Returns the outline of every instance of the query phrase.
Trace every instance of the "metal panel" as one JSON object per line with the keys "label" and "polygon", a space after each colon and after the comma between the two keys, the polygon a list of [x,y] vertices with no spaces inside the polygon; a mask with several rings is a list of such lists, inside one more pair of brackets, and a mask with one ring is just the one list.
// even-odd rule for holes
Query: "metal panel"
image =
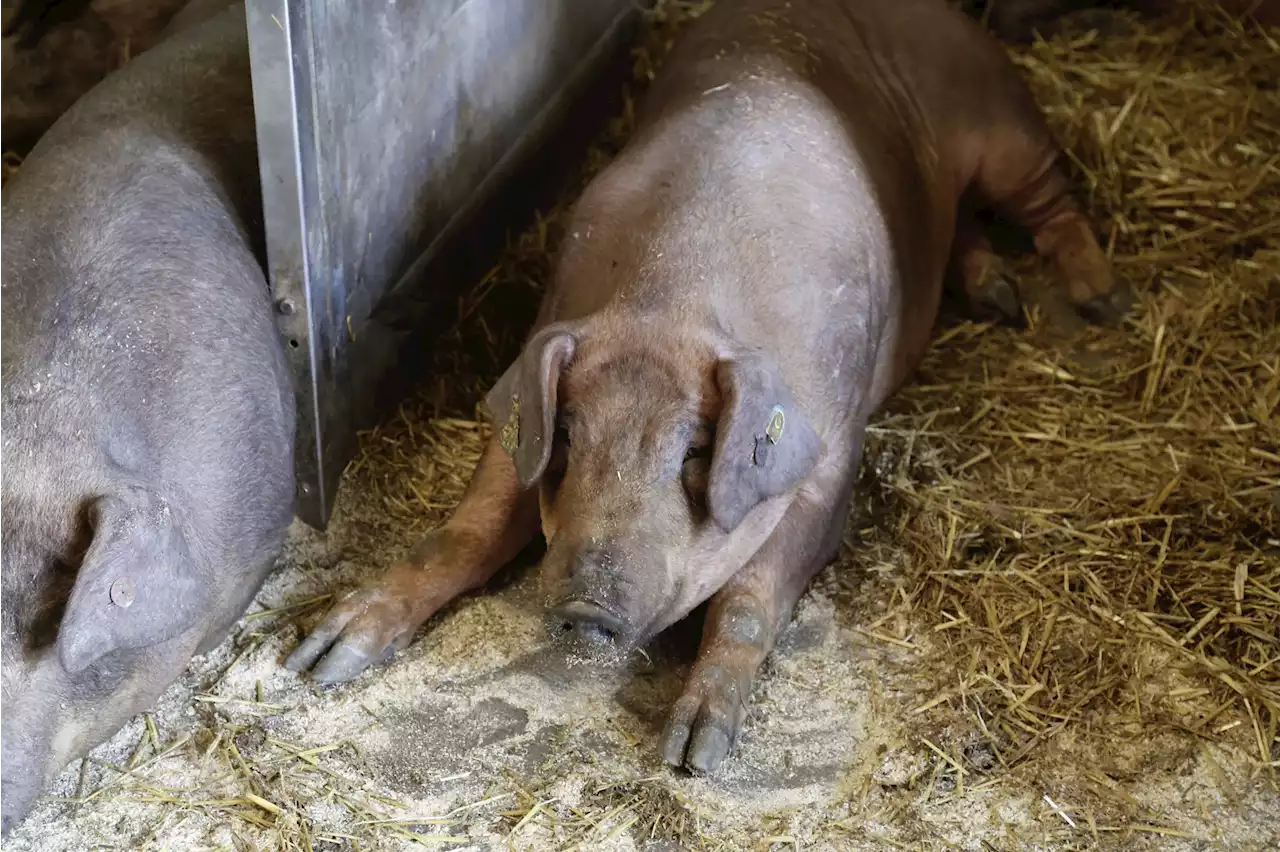
{"label": "metal panel", "polygon": [[298,461],[299,517],[316,527],[327,525],[340,475],[355,450],[356,432],[374,417],[375,388],[394,359],[401,338],[385,308],[391,292],[399,299],[434,284],[423,280],[433,260],[513,175],[523,158],[547,140],[594,72],[619,50],[637,8],[628,0],[252,0],[247,5],[270,277],[282,337],[295,376],[299,409]]}

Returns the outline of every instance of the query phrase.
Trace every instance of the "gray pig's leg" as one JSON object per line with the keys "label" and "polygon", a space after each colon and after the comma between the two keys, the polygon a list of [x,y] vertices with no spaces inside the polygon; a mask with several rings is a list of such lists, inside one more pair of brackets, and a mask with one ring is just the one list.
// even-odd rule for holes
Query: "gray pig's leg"
{"label": "gray pig's leg", "polygon": [[1017,86],[991,102],[999,112],[986,132],[973,179],[978,192],[1008,218],[1025,228],[1033,235],[1038,254],[1053,263],[1066,288],[1068,297],[1080,312],[1095,322],[1118,322],[1131,306],[1132,296],[1127,284],[1115,280],[1108,260],[1072,194],[1072,185],[1057,162],[1061,152],[1046,125],[1041,111],[1019,77],[1009,78]]}
{"label": "gray pig's leg", "polygon": [[383,575],[338,602],[284,663],[289,670],[300,671],[314,667],[313,678],[324,683],[347,681],[409,644],[416,630],[449,601],[484,584],[534,537],[539,527],[537,489],[520,490],[513,461],[495,439],[485,448],[471,482],[454,513],[442,527],[429,534],[407,559],[390,567]]}
{"label": "gray pig's leg", "polygon": [[[811,494],[804,488],[762,548],[710,601],[698,656],[680,699],[675,703],[660,744],[665,762],[703,772],[714,772],[730,751],[746,716],[747,704],[756,674],[791,618],[794,606],[813,576],[833,558],[838,549],[847,513],[850,489],[846,487],[831,494]],[[831,499],[843,493],[843,499]]]}

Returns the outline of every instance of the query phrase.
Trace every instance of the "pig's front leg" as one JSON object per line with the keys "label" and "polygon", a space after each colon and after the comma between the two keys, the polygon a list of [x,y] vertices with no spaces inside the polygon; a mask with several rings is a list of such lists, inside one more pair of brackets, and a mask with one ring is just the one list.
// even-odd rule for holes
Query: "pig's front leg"
{"label": "pig's front leg", "polygon": [[417,629],[449,601],[484,584],[534,537],[539,527],[537,489],[520,490],[513,461],[495,439],[485,448],[470,484],[454,513],[444,525],[426,536],[405,560],[390,567],[383,575],[339,601],[285,662],[286,668],[298,672],[314,666],[313,679],[327,684],[354,679],[370,665],[384,660],[408,645]]}
{"label": "pig's front leg", "polygon": [[847,513],[849,490],[845,488],[817,494],[803,489],[762,548],[710,601],[698,656],[680,699],[675,704],[660,743],[666,763],[706,773],[714,772],[730,752],[743,723],[756,674],[790,620],[795,604],[812,578],[837,552]]}

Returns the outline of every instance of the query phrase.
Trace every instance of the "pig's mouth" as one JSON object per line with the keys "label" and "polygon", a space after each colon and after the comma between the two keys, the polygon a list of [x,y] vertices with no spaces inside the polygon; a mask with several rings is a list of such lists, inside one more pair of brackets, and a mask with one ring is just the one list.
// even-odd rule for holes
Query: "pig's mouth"
{"label": "pig's mouth", "polygon": [[626,619],[607,606],[585,597],[573,596],[561,600],[549,609],[547,621],[554,642],[572,656],[600,662],[615,662],[627,656],[636,643],[634,632]]}
{"label": "pig's mouth", "polygon": [[[7,840],[12,830],[22,822],[34,805],[41,792],[41,780],[43,776],[38,773],[27,774],[11,771],[0,782],[0,787],[3,791],[3,806],[0,810],[0,837]],[[7,769],[11,766],[15,767],[25,764],[24,769],[32,769],[31,764],[27,761],[14,760],[15,755],[6,753],[3,758]]]}

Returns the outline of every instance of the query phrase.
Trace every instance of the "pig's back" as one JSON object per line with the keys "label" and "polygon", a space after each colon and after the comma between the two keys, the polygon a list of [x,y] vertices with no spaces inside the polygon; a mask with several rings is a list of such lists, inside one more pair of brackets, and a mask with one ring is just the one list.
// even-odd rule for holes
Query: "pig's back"
{"label": "pig's back", "polygon": [[[860,59],[846,47],[863,34],[847,17],[846,4],[825,0],[796,3],[731,0],[714,5],[674,50],[646,102],[636,137],[582,199],[586,221],[627,221],[625,226],[599,229],[623,243],[599,256],[631,255],[630,265],[642,270],[616,298],[620,310],[654,308],[679,315],[702,311],[734,340],[772,353],[797,395],[823,388],[823,409],[838,423],[863,404],[859,378],[875,370],[880,330],[895,323],[910,299],[901,287],[927,281],[937,265],[930,252],[931,234],[949,241],[948,224],[934,212],[927,181],[922,180],[925,156],[911,123],[878,88],[877,75],[849,68]],[[573,228],[565,259],[571,262],[589,235],[585,228]],[[573,276],[580,280],[617,280],[602,268]],[[674,305],[667,303],[672,281],[680,282]]]}
{"label": "pig's back", "polygon": [[[50,129],[3,191],[3,361],[5,409],[19,428],[5,431],[5,458],[30,459],[30,476],[52,475],[61,466],[77,471],[76,485],[89,490],[117,477],[156,488],[185,510],[194,529],[246,531],[253,513],[277,515],[291,483],[292,403],[284,360],[272,325],[266,280],[254,250],[258,192],[244,7],[239,7],[147,53],[95,88]],[[209,548],[238,547],[233,541],[208,541]]]}
{"label": "pig's back", "polygon": [[[794,356],[784,369],[818,385],[869,369],[868,358],[876,361],[877,373],[869,402],[875,405],[901,380],[929,336],[954,235],[958,197],[973,174],[968,133],[997,121],[1011,98],[1025,107],[1027,95],[1005,52],[969,19],[937,0],[723,0],[708,11],[691,38],[677,45],[671,59],[680,72],[666,76],[655,87],[654,127],[667,115],[708,113],[707,99],[736,103],[725,115],[735,130],[720,133],[719,151],[742,149],[756,139],[792,158],[773,171],[768,194],[744,186],[735,197],[754,199],[752,219],[758,222],[759,238],[747,241],[743,255],[757,255],[742,266],[775,273],[775,287],[749,285],[755,313],[771,319],[751,334],[767,347],[787,326],[787,316],[814,341],[817,351]],[[728,156],[720,180],[725,185],[746,175],[740,156]],[[871,340],[871,348],[859,353],[841,341]],[[758,310],[762,298],[774,302],[768,311]],[[813,354],[821,367],[800,363]]]}

